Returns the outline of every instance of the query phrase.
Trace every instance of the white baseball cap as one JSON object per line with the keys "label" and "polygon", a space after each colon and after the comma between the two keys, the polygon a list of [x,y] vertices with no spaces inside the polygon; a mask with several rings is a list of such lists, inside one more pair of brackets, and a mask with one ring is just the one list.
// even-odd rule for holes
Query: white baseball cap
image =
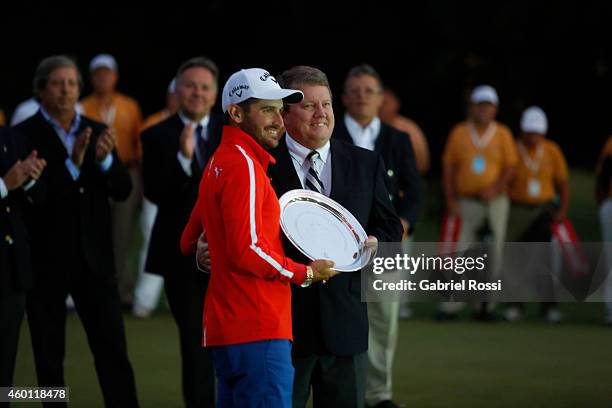
{"label": "white baseball cap", "polygon": [[303,98],[303,94],[300,90],[286,89],[281,88],[276,79],[266,70],[259,68],[251,68],[247,69],[243,69],[231,75],[225,84],[223,89],[222,100],[222,108],[224,113],[228,112],[228,107],[233,104],[238,104],[250,98],[266,100],[282,100],[287,103],[295,103],[300,102]]}
{"label": "white baseball cap", "polygon": [[544,135],[547,133],[548,123],[546,115],[544,111],[539,107],[535,106],[531,106],[524,111],[521,118],[520,122],[521,130],[526,133],[536,133]]}
{"label": "white baseball cap", "polygon": [[475,104],[486,102],[490,103],[496,106],[499,104],[499,99],[496,90],[492,87],[488,85],[481,85],[474,88],[472,92],[470,97],[470,101]]}
{"label": "white baseball cap", "polygon": [[108,54],[99,54],[92,59],[89,66],[89,71],[92,72],[99,68],[104,67],[109,68],[114,71],[117,71],[117,63],[115,59],[112,55]]}

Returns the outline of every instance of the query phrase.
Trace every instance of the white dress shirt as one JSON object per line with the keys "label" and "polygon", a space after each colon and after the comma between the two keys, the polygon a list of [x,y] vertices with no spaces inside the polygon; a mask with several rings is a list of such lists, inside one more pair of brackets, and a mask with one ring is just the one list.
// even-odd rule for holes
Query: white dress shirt
{"label": "white dress shirt", "polygon": [[[312,150],[300,144],[286,132],[286,142],[289,153],[292,159],[293,164],[302,185],[305,188],[306,175],[310,167],[310,161],[307,157]],[[328,140],[325,145],[315,150],[319,153],[319,157],[317,158],[315,163],[316,167],[315,170],[324,186],[324,195],[329,196],[331,192],[332,182],[332,170],[330,148],[330,143]]]}
{"label": "white dress shirt", "polygon": [[363,127],[357,122],[347,113],[345,113],[344,120],[347,130],[355,145],[369,150],[373,151],[375,147],[375,143],[381,128],[381,121],[377,116],[365,127]]}

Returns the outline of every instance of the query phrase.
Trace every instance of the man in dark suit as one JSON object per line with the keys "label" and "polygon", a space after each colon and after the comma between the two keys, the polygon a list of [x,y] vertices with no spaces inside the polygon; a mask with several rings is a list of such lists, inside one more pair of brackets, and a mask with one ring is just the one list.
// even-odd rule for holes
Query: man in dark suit
{"label": "man in dark suit", "polygon": [[75,109],[82,81],[76,65],[69,57],[53,56],[43,60],[35,70],[34,88],[42,103],[38,113],[14,128],[16,138],[22,138],[29,149],[35,149],[48,164],[37,185],[41,195],[29,220],[32,243],[33,263],[33,289],[28,293],[27,310],[39,386],[64,386],[63,365],[65,347],[66,295],[71,294],[87,335],[106,406],[138,407],[134,377],[128,357],[113,257],[110,221],[109,199],[122,200],[129,195],[131,188],[129,176],[114,153],[115,136],[105,126],[80,115]]}
{"label": "man in dark suit", "polygon": [[41,174],[46,164],[45,159],[38,159],[37,152],[33,152],[21,162],[21,146],[12,138],[8,128],[0,127],[0,334],[0,387],[11,387],[20,330],[25,308],[25,293],[31,286],[31,257],[29,239],[23,213],[33,202],[31,189]]}
{"label": "man in dark suit", "polygon": [[177,71],[176,94],[179,106],[177,113],[164,121],[142,132],[144,187],[145,196],[159,207],[151,235],[145,270],[164,276],[166,293],[172,313],[179,329],[182,363],[182,382],[184,399],[186,407],[214,407],[214,373],[211,359],[207,350],[202,347],[202,314],[205,294],[209,276],[196,268],[195,258],[183,257],[180,251],[180,236],[197,198],[199,183],[204,166],[219,144],[222,127],[222,119],[211,111],[217,96],[218,68],[209,58],[199,57],[186,61]]}
{"label": "man in dark suit", "polygon": [[[409,135],[382,123],[377,116],[383,100],[383,88],[381,79],[377,72],[369,65],[360,65],[351,69],[346,77],[342,99],[347,112],[334,131],[334,137],[379,153],[383,156],[386,168],[385,182],[390,193],[390,197],[404,227],[404,238],[412,234],[419,214],[422,199],[421,182],[411,141]],[[370,336],[368,356],[369,363],[366,393],[366,403],[371,406],[392,408],[398,406],[391,401],[392,393],[391,383],[393,357],[397,340],[399,302],[375,302],[368,310],[370,325]]]}
{"label": "man in dark suit", "polygon": [[[391,205],[384,179],[384,163],[380,155],[331,138],[334,124],[330,87],[326,75],[316,68],[299,66],[284,72],[280,78],[283,87],[301,90],[305,94],[302,103],[286,106],[283,116],[287,132],[277,148],[271,152],[277,162],[269,171],[274,189],[279,197],[287,191],[298,188],[314,189],[330,197],[345,207],[363,226],[370,236],[385,242],[400,241],[402,233],[401,224]],[[361,302],[361,273],[341,273],[328,283],[316,283],[307,288],[293,287],[292,305],[294,340],[292,355],[295,371],[293,402],[295,407],[305,407],[312,386],[315,407],[363,407],[364,401],[366,366],[366,351],[368,347],[368,329],[367,306]],[[304,260],[303,256],[287,242],[286,249],[288,256],[298,261]]]}

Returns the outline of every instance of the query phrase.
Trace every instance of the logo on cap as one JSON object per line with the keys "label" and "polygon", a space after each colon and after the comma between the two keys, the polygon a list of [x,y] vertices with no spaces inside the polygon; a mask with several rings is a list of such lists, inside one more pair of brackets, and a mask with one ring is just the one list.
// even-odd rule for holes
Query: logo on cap
{"label": "logo on cap", "polygon": [[274,83],[278,84],[277,80],[272,76],[271,75],[269,72],[266,71],[265,70],[263,75],[259,77],[261,81],[262,81],[266,82],[269,77]]}
{"label": "logo on cap", "polygon": [[243,96],[242,95],[243,90],[247,90],[250,88],[249,85],[241,84],[232,88],[230,92],[229,91],[229,95],[231,98],[234,94],[238,96],[239,97]]}

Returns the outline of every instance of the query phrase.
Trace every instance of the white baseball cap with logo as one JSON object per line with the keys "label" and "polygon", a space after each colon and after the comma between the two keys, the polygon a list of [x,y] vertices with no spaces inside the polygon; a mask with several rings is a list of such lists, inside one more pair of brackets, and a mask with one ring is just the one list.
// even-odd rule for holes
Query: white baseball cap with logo
{"label": "white baseball cap with logo", "polygon": [[544,111],[539,107],[535,106],[531,106],[524,111],[522,115],[520,124],[522,132],[529,133],[535,133],[543,135],[547,134],[548,124],[546,115]]}
{"label": "white baseball cap with logo", "polygon": [[496,106],[499,104],[499,99],[496,90],[492,87],[488,85],[481,85],[474,88],[472,92],[470,97],[470,101],[475,104],[486,102],[490,103]]}
{"label": "white baseball cap with logo", "polygon": [[89,66],[89,71],[92,72],[99,68],[103,67],[108,68],[114,71],[117,71],[117,63],[115,59],[112,55],[108,54],[99,54],[92,59]]}
{"label": "white baseball cap with logo", "polygon": [[287,103],[291,104],[300,102],[303,98],[303,94],[300,90],[286,89],[281,88],[276,79],[266,70],[259,68],[250,68],[248,69],[243,69],[231,75],[224,86],[222,96],[222,108],[224,113],[228,112],[228,107],[233,104],[238,104],[250,98],[266,100],[282,100]]}

